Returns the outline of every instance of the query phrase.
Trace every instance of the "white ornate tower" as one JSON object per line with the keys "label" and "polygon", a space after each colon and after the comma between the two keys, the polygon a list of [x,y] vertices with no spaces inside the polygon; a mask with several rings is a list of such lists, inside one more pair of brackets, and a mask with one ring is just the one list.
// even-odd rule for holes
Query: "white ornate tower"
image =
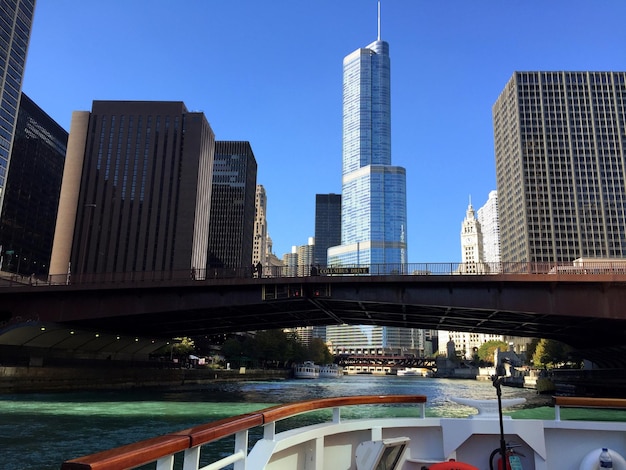
{"label": "white ornate tower", "polygon": [[485,271],[482,268],[483,264],[482,247],[482,239],[480,225],[476,217],[475,212],[470,199],[465,218],[462,224],[461,235],[462,257],[462,265],[459,270],[462,274],[481,274]]}

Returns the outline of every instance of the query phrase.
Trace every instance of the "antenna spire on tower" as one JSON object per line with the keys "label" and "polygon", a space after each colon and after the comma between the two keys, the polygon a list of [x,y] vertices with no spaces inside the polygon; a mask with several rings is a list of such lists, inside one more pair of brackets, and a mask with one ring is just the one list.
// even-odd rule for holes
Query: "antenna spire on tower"
{"label": "antenna spire on tower", "polygon": [[380,41],[381,39],[381,28],[380,13],[381,9],[380,0],[378,0],[378,39],[376,40]]}

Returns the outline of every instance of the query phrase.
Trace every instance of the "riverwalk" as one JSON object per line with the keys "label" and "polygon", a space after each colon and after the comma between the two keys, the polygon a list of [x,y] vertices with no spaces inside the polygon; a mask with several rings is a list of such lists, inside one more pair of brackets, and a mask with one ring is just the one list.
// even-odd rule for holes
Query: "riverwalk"
{"label": "riverwalk", "polygon": [[139,388],[195,386],[218,381],[231,381],[285,379],[291,375],[291,369],[242,369],[177,368],[140,367],[122,366],[113,362],[109,365],[99,365],[95,367],[48,367],[6,366],[0,367],[0,394],[34,392],[61,392],[91,390],[119,390]]}

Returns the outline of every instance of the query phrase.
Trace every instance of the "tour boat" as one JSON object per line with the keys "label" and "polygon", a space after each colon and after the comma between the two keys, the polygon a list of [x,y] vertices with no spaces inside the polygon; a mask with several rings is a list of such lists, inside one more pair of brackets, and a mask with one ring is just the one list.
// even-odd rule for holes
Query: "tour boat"
{"label": "tour boat", "polygon": [[[425,417],[426,397],[421,395],[355,396],[319,399],[280,405],[203,425],[68,461],[62,464],[61,470],[131,469],[150,463],[160,470],[170,470],[181,467],[187,470],[215,470],[229,468],[236,470],[352,469],[361,470],[483,469],[498,468],[499,452],[505,452],[513,470],[597,469],[602,448],[608,448],[615,470],[626,470],[626,421],[589,421],[572,419],[570,407],[605,408],[626,408],[626,399],[603,399],[568,397],[554,397],[554,419],[515,419],[502,415],[502,409],[519,403],[519,399],[502,399],[499,392],[497,400],[480,400],[454,399],[459,403],[476,407],[479,412],[467,418]],[[284,419],[310,412],[323,415],[325,421],[283,429],[288,422]],[[223,439],[232,452],[220,452],[210,462],[202,451],[204,445]],[[370,405],[383,405],[351,417],[349,411]],[[389,408],[400,405],[401,416],[390,417]],[[373,409],[384,410],[383,414],[373,413]]]}
{"label": "tour boat", "polygon": [[335,364],[325,364],[320,366],[319,371],[319,378],[333,378],[342,377],[344,374],[343,368]]}
{"label": "tour boat", "polygon": [[408,376],[423,377],[427,377],[428,373],[427,369],[419,368],[413,368],[409,367],[402,369],[398,369],[396,375],[399,376]]}
{"label": "tour boat", "polygon": [[306,362],[294,365],[294,377],[301,379],[315,379],[319,377],[320,373],[320,367],[311,361],[306,361]]}

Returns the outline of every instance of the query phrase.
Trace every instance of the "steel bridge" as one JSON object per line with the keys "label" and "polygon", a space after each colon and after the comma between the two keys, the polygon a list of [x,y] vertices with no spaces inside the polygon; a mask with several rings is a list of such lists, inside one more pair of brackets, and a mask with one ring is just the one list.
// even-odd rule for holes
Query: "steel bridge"
{"label": "steel bridge", "polygon": [[251,277],[248,270],[245,277],[219,275],[208,279],[206,273],[160,273],[124,275],[116,274],[70,282],[7,282],[0,289],[0,344],[40,347],[101,350],[116,343],[128,351],[151,347],[173,337],[209,335],[266,329],[346,324],[435,329],[555,339],[579,348],[594,346],[619,347],[626,345],[626,275],[618,270],[579,270],[544,269],[544,273],[502,272],[497,274],[461,275],[457,264],[452,273],[418,269],[404,270],[408,274],[373,275],[371,268],[345,272],[320,271],[306,277]]}

